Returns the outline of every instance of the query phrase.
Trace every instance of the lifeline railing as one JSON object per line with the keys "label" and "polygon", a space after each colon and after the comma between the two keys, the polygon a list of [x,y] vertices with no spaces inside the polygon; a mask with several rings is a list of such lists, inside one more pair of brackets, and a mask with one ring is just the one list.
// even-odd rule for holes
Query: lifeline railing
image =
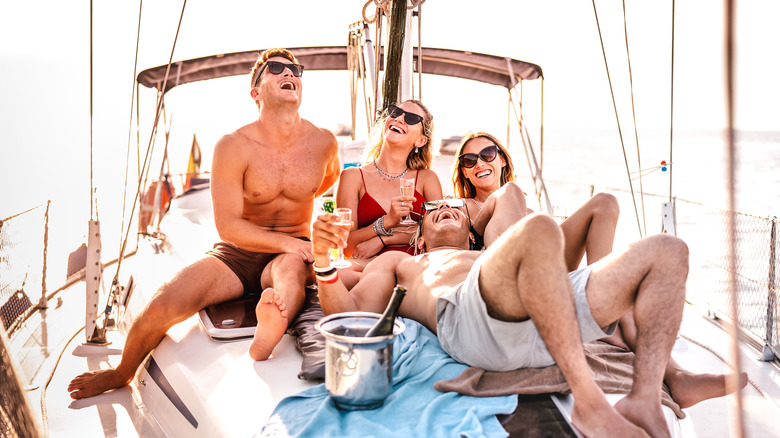
{"label": "lifeline railing", "polygon": [[[673,197],[676,214],[676,235],[685,241],[689,249],[690,265],[687,287],[687,301],[704,308],[711,317],[731,322],[730,312],[729,274],[727,262],[728,252],[727,216],[732,212],[737,236],[735,276],[737,280],[737,302],[739,311],[736,320],[743,341],[751,342],[761,353],[761,359],[767,361],[780,359],[780,299],[778,292],[780,245],[778,241],[778,217],[763,217],[738,211],[734,211]],[[571,212],[597,192],[605,192],[615,194],[624,212],[632,201],[628,190],[552,180],[548,178],[545,182],[555,200],[566,199],[569,204],[564,207]],[[669,198],[663,195],[643,194],[650,201],[645,203],[647,207],[647,224],[659,224],[655,230],[649,227],[648,234],[661,233],[661,204]],[[626,240],[638,240],[637,235]],[[531,183],[520,182],[521,186]]]}
{"label": "lifeline railing", "polygon": [[[780,242],[778,240],[778,218],[762,217],[741,212],[734,212],[734,221],[738,238],[736,274],[738,287],[737,294],[739,313],[736,319],[745,340],[752,341],[761,350],[764,361],[780,358],[780,310],[778,292]],[[4,326],[10,336],[28,316],[47,302],[46,278],[48,239],[48,202],[5,219],[0,223],[0,314]],[[687,301],[706,306],[713,317],[729,320],[730,297],[728,291],[727,248],[725,231],[727,210],[676,198],[676,234],[687,243],[690,253],[690,266]],[[596,188],[591,186],[569,184],[547,179],[546,183],[555,194],[555,199],[567,199],[579,205],[592,196]],[[661,218],[660,206],[663,196],[645,194],[646,197],[657,198],[658,202],[648,202],[648,219],[651,224],[654,217]],[[622,205],[632,202],[626,189],[598,188],[617,196]],[[577,206],[568,204],[570,210]]]}
{"label": "lifeline railing", "polygon": [[47,299],[46,279],[48,240],[49,200],[47,202],[4,219],[0,221],[0,318],[4,329],[10,336],[28,316],[38,308],[46,307]]}

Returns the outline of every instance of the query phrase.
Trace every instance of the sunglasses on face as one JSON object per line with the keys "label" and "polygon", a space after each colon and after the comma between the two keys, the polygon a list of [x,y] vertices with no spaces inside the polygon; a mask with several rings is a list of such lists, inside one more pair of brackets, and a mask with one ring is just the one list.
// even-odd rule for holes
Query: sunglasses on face
{"label": "sunglasses on face", "polygon": [[494,161],[498,154],[498,146],[494,145],[490,145],[490,146],[483,148],[478,154],[470,153],[461,154],[458,158],[461,166],[466,168],[470,168],[474,167],[477,163],[478,159],[482,159],[482,161],[488,163]]}
{"label": "sunglasses on face", "polygon": [[422,209],[421,214],[424,215],[426,211],[433,211],[438,209],[445,205],[451,208],[456,209],[463,209],[466,204],[465,199],[461,198],[456,198],[450,199],[439,200],[424,202],[422,205]]}
{"label": "sunglasses on face", "polygon": [[447,199],[424,202],[421,207],[421,211],[420,215],[422,219],[420,222],[420,235],[422,235],[422,229],[426,212],[435,211],[441,208],[445,205],[452,209],[457,209],[462,212],[465,211],[466,216],[469,218],[469,222],[471,224],[470,215],[466,206],[466,200],[462,198],[454,198],[452,199]]}
{"label": "sunglasses on face", "polygon": [[266,61],[266,63],[262,66],[257,75],[257,79],[255,83],[255,87],[257,84],[263,71],[267,68],[270,73],[276,75],[282,74],[285,68],[289,69],[293,76],[297,77],[301,77],[304,69],[303,65],[291,63],[285,63],[274,61]]}
{"label": "sunglasses on face", "polygon": [[417,114],[410,112],[404,110],[392,104],[388,106],[388,115],[393,118],[398,118],[404,115],[404,122],[408,125],[414,125],[423,121],[423,117]]}

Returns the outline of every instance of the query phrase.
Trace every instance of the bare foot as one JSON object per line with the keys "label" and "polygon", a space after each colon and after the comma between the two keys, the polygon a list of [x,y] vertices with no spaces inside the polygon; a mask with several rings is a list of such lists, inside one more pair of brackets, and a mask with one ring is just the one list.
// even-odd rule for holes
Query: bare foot
{"label": "bare foot", "polygon": [[582,434],[587,437],[639,437],[645,438],[649,435],[640,428],[633,424],[625,418],[613,407],[604,399],[603,403],[598,407],[588,409],[578,404],[575,398],[575,402],[572,414],[572,422],[576,429]]}
{"label": "bare foot", "polygon": [[650,436],[656,438],[668,438],[671,436],[668,425],[665,418],[660,401],[656,402],[649,402],[642,400],[637,400],[627,396],[615,403],[615,409],[627,420],[643,429]]}
{"label": "bare foot", "polygon": [[[727,385],[727,375],[723,374],[695,374],[685,370],[679,370],[673,373],[667,373],[664,380],[668,387],[675,402],[682,408],[686,408],[694,405],[699,402],[712,398],[721,397],[733,392],[728,390]],[[747,384],[747,374],[741,372],[739,382],[739,389],[744,388]]]}
{"label": "bare foot", "polygon": [[258,321],[254,337],[249,349],[249,353],[252,358],[259,361],[268,359],[277,343],[281,340],[288,326],[288,322],[286,306],[280,294],[271,288],[267,288],[262,292],[261,297],[256,308],[257,321]]}
{"label": "bare foot", "polygon": [[114,389],[127,385],[132,379],[132,375],[128,377],[122,375],[114,369],[105,369],[81,374],[73,379],[68,386],[71,398],[76,399],[80,399],[93,396]]}

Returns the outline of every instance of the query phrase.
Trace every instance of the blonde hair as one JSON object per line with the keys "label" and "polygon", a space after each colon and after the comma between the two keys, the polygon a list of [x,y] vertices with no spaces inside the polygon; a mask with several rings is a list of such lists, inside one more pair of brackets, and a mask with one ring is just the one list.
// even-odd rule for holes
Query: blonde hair
{"label": "blonde hair", "polygon": [[501,187],[508,182],[514,182],[514,173],[512,161],[508,151],[502,143],[494,136],[485,132],[471,132],[464,136],[455,154],[456,158],[453,165],[453,172],[452,179],[455,196],[459,198],[474,198],[476,195],[476,187],[466,177],[460,165],[460,161],[458,157],[462,154],[465,146],[470,140],[477,138],[485,138],[491,141],[497,146],[499,155],[503,158],[506,164],[502,169],[500,179]]}
{"label": "blonde hair", "polygon": [[[406,164],[410,170],[426,169],[430,169],[433,161],[433,116],[427,108],[421,101],[414,99],[410,99],[403,102],[408,102],[413,103],[421,108],[423,112],[422,128],[423,136],[427,139],[426,143],[418,148],[418,153],[413,148],[407,157]],[[378,158],[384,141],[384,126],[388,116],[386,110],[380,119],[376,121],[371,131],[368,144],[364,147],[364,154],[363,163],[366,164]]]}

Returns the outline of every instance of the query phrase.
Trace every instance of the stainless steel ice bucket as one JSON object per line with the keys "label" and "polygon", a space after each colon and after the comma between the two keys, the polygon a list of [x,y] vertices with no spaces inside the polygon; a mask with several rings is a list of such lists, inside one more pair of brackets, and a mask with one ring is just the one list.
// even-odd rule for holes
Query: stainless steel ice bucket
{"label": "stainless steel ice bucket", "polygon": [[392,340],[394,336],[402,333],[406,326],[396,318],[393,335],[370,337],[363,337],[370,327],[380,318],[379,314],[367,312],[345,312],[324,317],[317,322],[316,326],[326,339],[325,384],[337,408],[345,410],[357,410],[374,409],[380,407],[392,390]]}

